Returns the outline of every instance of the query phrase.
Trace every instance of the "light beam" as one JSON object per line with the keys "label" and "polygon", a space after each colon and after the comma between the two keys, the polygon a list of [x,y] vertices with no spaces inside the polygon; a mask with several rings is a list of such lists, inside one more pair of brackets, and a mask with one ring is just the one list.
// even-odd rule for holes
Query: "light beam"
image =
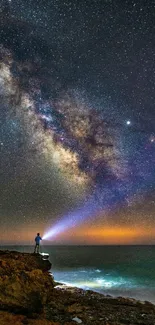
{"label": "light beam", "polygon": [[110,211],[111,209],[115,209],[117,205],[125,201],[126,197],[126,189],[121,187],[121,185],[119,189],[111,191],[110,186],[112,185],[108,184],[105,188],[103,192],[103,194],[99,188],[92,196],[91,196],[86,200],[83,206],[79,207],[73,212],[71,212],[66,215],[49,230],[47,230],[43,236],[43,240],[48,240],[52,238],[52,239],[56,236],[70,228],[72,228],[82,223],[88,218],[93,218],[101,212],[106,213]]}

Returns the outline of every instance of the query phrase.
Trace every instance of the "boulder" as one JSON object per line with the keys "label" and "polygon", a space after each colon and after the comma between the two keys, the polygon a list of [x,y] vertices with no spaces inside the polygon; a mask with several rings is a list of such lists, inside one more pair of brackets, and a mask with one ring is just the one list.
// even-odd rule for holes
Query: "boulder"
{"label": "boulder", "polygon": [[49,273],[44,271],[50,270],[51,264],[47,259],[45,262],[39,254],[31,254],[12,252],[5,251],[5,252],[0,251],[0,309],[2,310],[13,311],[17,313],[22,313],[30,315],[34,313],[39,314],[43,312],[43,306],[47,304],[50,299],[52,290],[54,286],[54,282],[52,278]]}

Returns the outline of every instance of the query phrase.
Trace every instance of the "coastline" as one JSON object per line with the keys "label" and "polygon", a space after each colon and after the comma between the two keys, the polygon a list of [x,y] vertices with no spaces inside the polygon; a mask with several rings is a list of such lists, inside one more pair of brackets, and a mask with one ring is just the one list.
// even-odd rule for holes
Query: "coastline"
{"label": "coastline", "polygon": [[[71,283],[55,281],[59,287],[60,284],[60,286],[62,285],[67,288],[74,288],[81,289],[85,291],[92,291],[92,292],[100,294],[106,297],[106,296],[109,297],[116,299],[119,297],[123,297],[125,299],[129,299],[137,301],[143,303],[146,301],[154,305],[155,305],[155,298],[152,293],[153,298],[154,297],[152,301],[149,294],[149,296],[150,297],[142,299],[144,298],[139,297],[139,293],[138,295],[136,289],[135,290],[135,294],[131,295],[129,290],[124,292],[124,291],[120,289],[118,294],[118,291],[115,291],[115,293],[111,292],[110,293],[106,291],[106,289],[101,291],[100,289],[89,288],[88,286],[86,287],[85,287],[78,285],[78,286]],[[53,275],[52,272],[51,275]],[[154,288],[153,291],[154,293]],[[143,296],[142,294],[141,296]]]}
{"label": "coastline", "polygon": [[135,299],[120,297],[115,298],[109,295],[104,295],[91,290],[84,290],[79,288],[66,286],[65,284],[56,282],[49,272],[51,269],[51,263],[38,254],[24,253],[20,253],[16,251],[0,251],[0,325],[8,324],[21,325],[27,324],[34,325],[74,325],[78,324],[89,325],[123,325],[127,324],[132,325],[151,325],[155,324],[155,305],[147,301],[142,302]]}

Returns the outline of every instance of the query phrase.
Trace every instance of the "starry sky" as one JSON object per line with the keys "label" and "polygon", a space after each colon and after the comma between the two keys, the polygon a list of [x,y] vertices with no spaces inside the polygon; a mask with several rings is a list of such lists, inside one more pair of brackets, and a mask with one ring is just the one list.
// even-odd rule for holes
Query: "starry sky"
{"label": "starry sky", "polygon": [[68,244],[155,244],[155,87],[155,1],[76,0],[72,1],[54,0],[2,0],[0,6],[0,212],[1,244],[32,244],[36,233],[45,234],[54,228],[55,236],[49,238],[45,243]]}

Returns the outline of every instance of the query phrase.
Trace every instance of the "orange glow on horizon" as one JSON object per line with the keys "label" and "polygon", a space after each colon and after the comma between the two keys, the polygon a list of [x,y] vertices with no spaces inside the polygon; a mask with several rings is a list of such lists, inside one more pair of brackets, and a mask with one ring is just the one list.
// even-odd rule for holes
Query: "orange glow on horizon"
{"label": "orange glow on horizon", "polygon": [[104,237],[128,237],[140,235],[141,235],[142,230],[141,232],[140,228],[139,230],[128,228],[121,228],[117,227],[119,228],[104,228],[96,229],[98,228],[92,229],[88,229],[87,234],[92,237],[92,236],[94,237],[98,236],[99,237],[103,236]]}
{"label": "orange glow on horizon", "polygon": [[74,243],[93,244],[113,245],[122,244],[120,245],[127,244],[131,245],[134,244],[147,244],[152,243],[155,238],[155,228],[150,229],[146,228],[142,228],[137,225],[138,226],[134,228],[125,226],[127,227],[111,226],[107,227],[101,226],[100,228],[98,227],[89,227],[91,228],[85,227],[80,227],[77,229],[68,230],[65,234],[64,232],[61,237],[66,241],[66,240]]}
{"label": "orange glow on horizon", "polygon": [[[42,245],[50,244],[54,245],[61,244],[63,245],[68,244],[101,245],[118,245],[147,244],[155,244],[155,228],[140,227],[139,225],[133,227],[125,226],[106,226],[100,225],[95,226],[81,225],[81,226],[69,229],[64,232],[59,233],[56,237],[51,238],[48,242],[43,240]],[[32,225],[26,226],[21,229],[19,228],[15,230],[7,229],[3,230],[1,234],[1,245],[7,244],[11,244],[24,245],[24,244],[33,245],[36,234],[38,231],[43,237],[44,229],[43,225],[37,225]]]}

